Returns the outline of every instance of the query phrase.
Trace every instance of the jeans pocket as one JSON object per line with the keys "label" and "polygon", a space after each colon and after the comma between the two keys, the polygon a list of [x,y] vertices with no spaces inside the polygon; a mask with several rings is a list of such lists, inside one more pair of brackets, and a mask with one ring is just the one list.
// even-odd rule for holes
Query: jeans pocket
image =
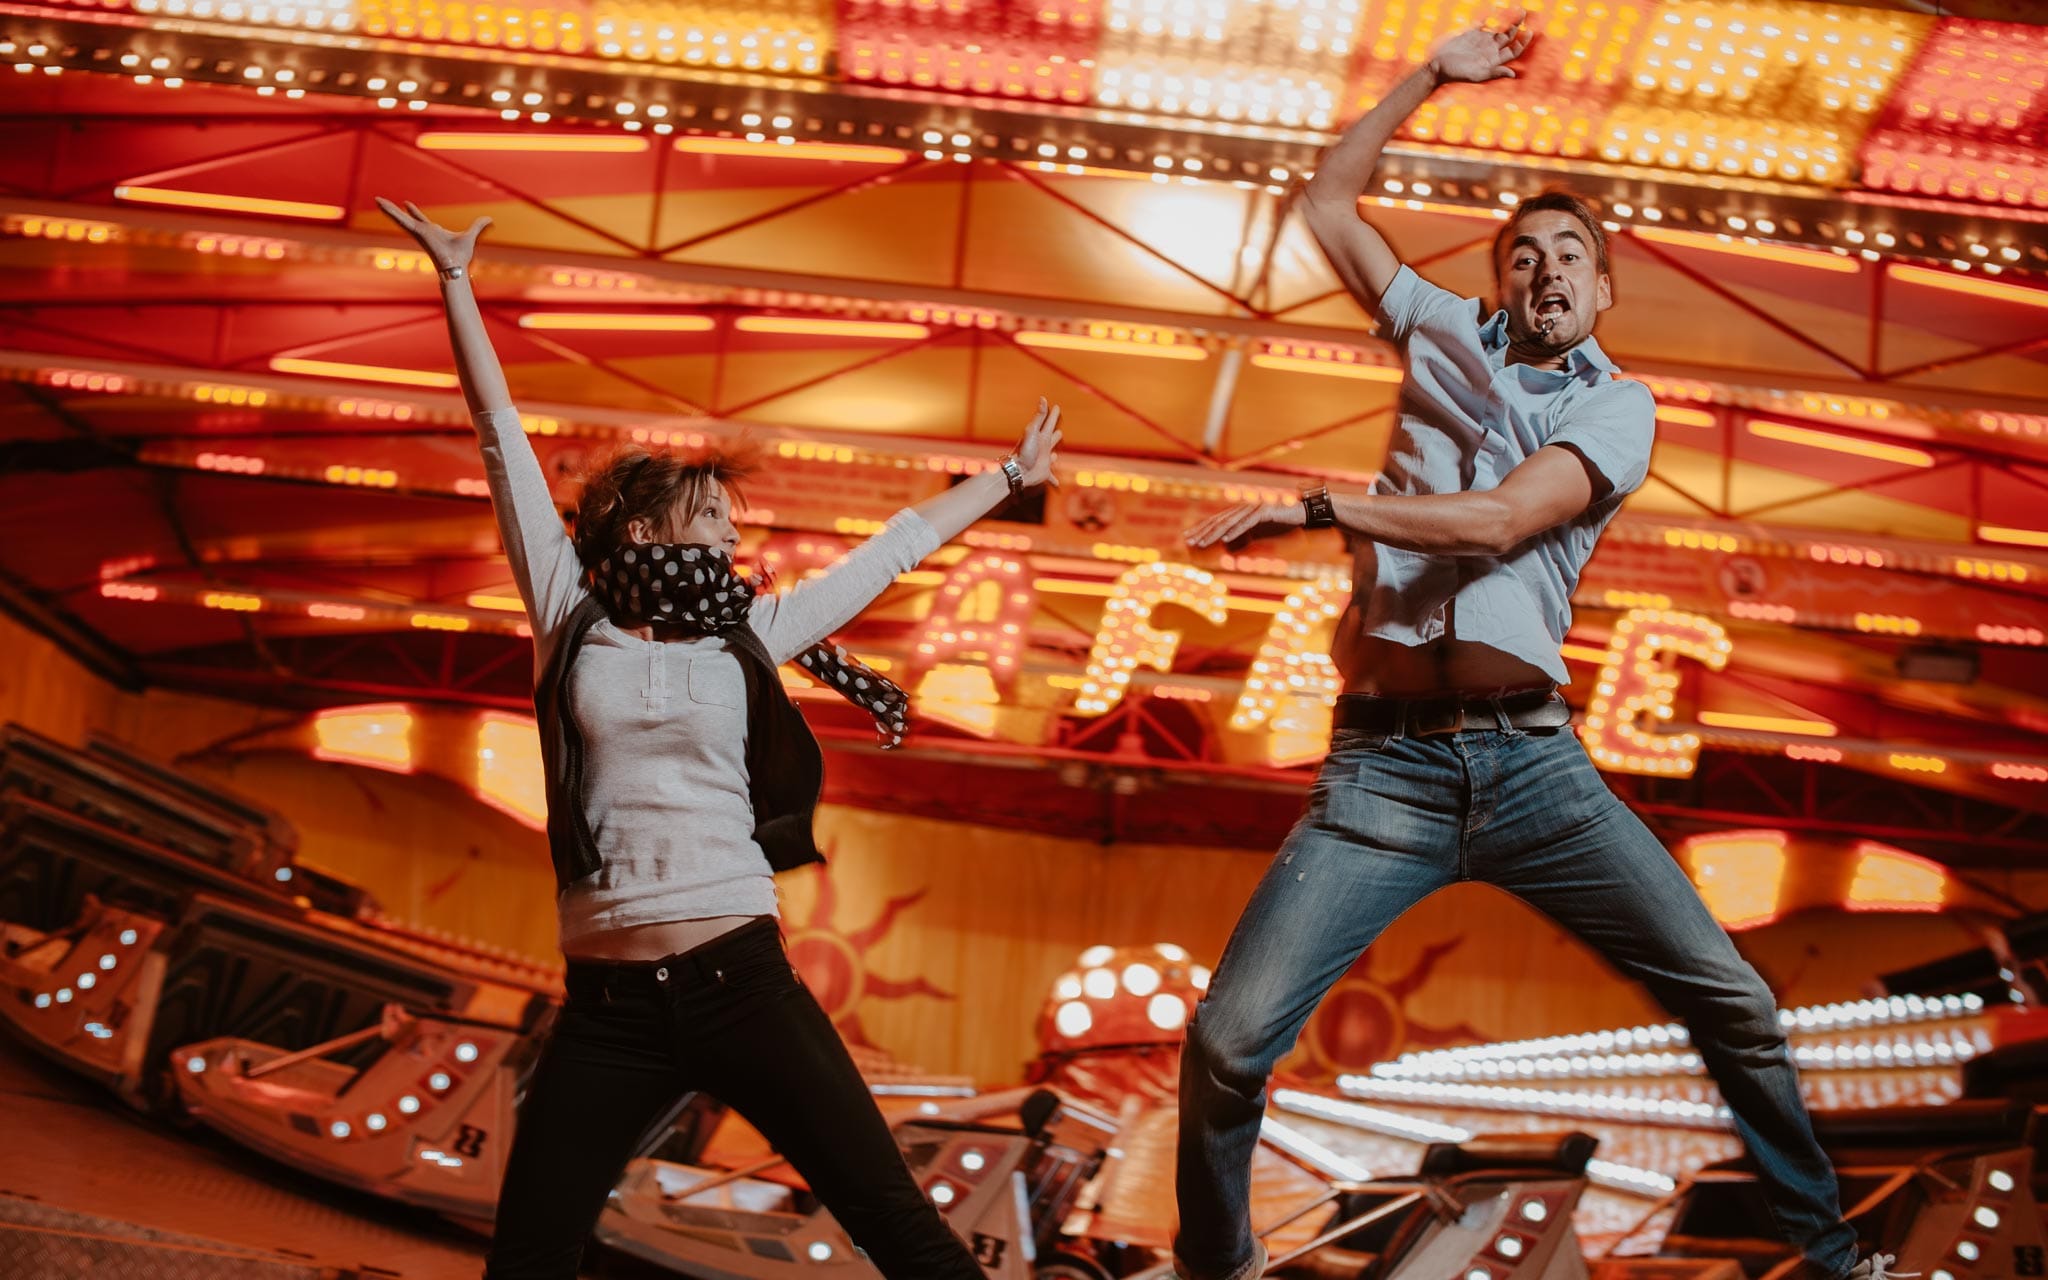
{"label": "jeans pocket", "polygon": [[1395,740],[1392,733],[1370,733],[1363,729],[1340,729],[1330,735],[1330,756],[1341,756],[1355,751],[1370,752],[1386,750],[1387,744]]}

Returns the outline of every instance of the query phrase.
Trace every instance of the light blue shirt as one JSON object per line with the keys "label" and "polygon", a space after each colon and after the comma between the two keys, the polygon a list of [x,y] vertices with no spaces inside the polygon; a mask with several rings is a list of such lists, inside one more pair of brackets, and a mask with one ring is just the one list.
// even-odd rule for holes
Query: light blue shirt
{"label": "light blue shirt", "polygon": [[1570,678],[1559,652],[1571,622],[1570,597],[1603,529],[1647,474],[1655,427],[1655,402],[1647,387],[1613,377],[1618,368],[1590,336],[1569,352],[1563,372],[1509,363],[1505,311],[1483,320],[1480,303],[1429,283],[1403,265],[1379,302],[1384,334],[1402,350],[1407,371],[1396,428],[1376,492],[1393,496],[1490,490],[1527,457],[1549,444],[1571,446],[1604,482],[1604,491],[1582,514],[1538,534],[1501,557],[1433,555],[1380,546],[1377,577],[1362,605],[1367,633],[1413,647],[1445,636],[1485,644],[1536,666],[1562,685]]}

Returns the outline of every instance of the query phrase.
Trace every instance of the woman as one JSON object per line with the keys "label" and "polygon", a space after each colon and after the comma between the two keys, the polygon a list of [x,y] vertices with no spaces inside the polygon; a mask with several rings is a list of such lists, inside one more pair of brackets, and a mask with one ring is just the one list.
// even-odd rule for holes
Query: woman
{"label": "woman", "polygon": [[1013,493],[1051,478],[1060,412],[1043,402],[1004,470],[982,473],[904,512],[823,575],[774,596],[732,574],[734,485],[746,469],[728,458],[626,449],[588,476],[571,541],[513,407],[466,273],[486,217],[459,235],[380,198],[379,207],[419,242],[439,270],[458,371],[476,425],[500,532],[532,629],[568,997],[522,1101],[486,1272],[490,1280],[575,1276],[588,1234],[635,1143],[686,1091],[704,1091],[732,1106],[774,1145],[887,1277],[977,1280],[984,1274],[908,1172],[889,1130],[829,1019],[794,973],[781,944],[772,871],[820,859],[810,833],[822,765],[817,746],[776,677],[778,664],[798,659],[815,678],[869,708],[888,739],[902,732],[902,693],[821,640],[852,618],[897,577]]}

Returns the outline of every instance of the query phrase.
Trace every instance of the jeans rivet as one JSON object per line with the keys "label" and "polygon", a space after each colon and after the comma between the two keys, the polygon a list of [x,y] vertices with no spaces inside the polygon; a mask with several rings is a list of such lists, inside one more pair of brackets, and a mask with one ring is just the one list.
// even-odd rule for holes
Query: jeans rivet
{"label": "jeans rivet", "polygon": [[666,967],[663,966],[658,968],[655,975],[658,981],[664,982],[668,981],[669,973]]}

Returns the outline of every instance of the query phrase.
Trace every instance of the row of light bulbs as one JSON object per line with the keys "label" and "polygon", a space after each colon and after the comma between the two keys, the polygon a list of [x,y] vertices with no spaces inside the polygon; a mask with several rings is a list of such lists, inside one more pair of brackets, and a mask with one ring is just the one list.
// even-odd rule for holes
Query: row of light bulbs
{"label": "row of light bulbs", "polygon": [[[1676,1022],[1404,1054],[1394,1062],[1374,1068],[1374,1074],[1396,1076],[1411,1069],[1442,1070],[1451,1064],[1491,1060],[1519,1060],[1566,1055],[1637,1050],[1662,1051],[1691,1044],[1688,1031]],[[1972,1017],[1985,1011],[1985,1000],[1974,994],[1934,996],[1905,995],[1780,1009],[1780,1024],[1791,1034],[1912,1024]]]}
{"label": "row of light bulbs", "polygon": [[[608,105],[610,118],[632,129],[651,128],[658,133],[674,132],[671,107],[664,103],[644,103],[626,95],[608,101],[593,95],[588,103]],[[1964,239],[1946,259],[1965,271],[1976,265],[1993,272],[2000,264],[2016,264],[2026,256],[2025,247],[2009,240],[1999,243]],[[1811,230],[1824,241],[1840,240],[1866,256],[1875,256],[1876,250],[1856,247],[1870,243],[1882,248],[1896,247],[1899,238],[1891,228],[1821,222]],[[420,80],[379,76],[365,82],[365,90],[387,109],[425,110],[432,103],[419,95]],[[507,119],[529,118],[543,123],[550,118],[538,91],[498,88],[488,96]],[[1218,175],[1244,186],[1283,184],[1293,176],[1287,165],[1270,166],[1244,161]],[[290,67],[268,69],[253,65],[242,70],[242,77],[267,91],[299,96],[307,90],[290,83],[295,73]],[[1030,152],[1036,145],[1019,138],[1006,140],[984,134],[969,145],[956,145],[950,153],[957,157]],[[772,128],[778,141],[795,141],[793,117],[752,112],[741,117],[741,128],[760,131],[765,140]],[[1612,213],[1623,221],[1639,215],[1641,221],[1653,224],[1663,221],[1665,212],[1655,203],[1646,204],[1638,211],[1625,202],[1617,202]],[[153,74],[170,69],[165,55],[132,51],[123,57],[148,58]],[[1112,148],[1096,148],[1089,163],[1115,165],[1119,163]],[[29,59],[41,59],[52,52],[44,42],[30,42],[25,48]],[[19,40],[0,40],[0,57],[14,56],[21,51]],[[1730,215],[1724,225],[1740,233],[1752,224],[1740,215]],[[1759,234],[1772,235],[1775,224],[1769,216],[1759,216],[1754,224]],[[2035,245],[2034,257],[2048,264],[2048,247]],[[1930,245],[1917,255],[1941,260],[1939,249]],[[1178,170],[1182,156],[1157,156]],[[1714,226],[1714,214],[1703,210],[1700,215],[1704,225]],[[1515,192],[1503,192],[1499,198],[1507,204],[1519,198]],[[462,93],[458,105],[473,106],[470,93]],[[686,105],[677,109],[681,114],[696,115],[696,108]],[[1607,158],[1622,161],[1641,158],[1624,154]],[[822,122],[809,121],[810,132],[818,132]],[[165,82],[184,82],[175,75]],[[517,105],[511,99],[516,92],[521,97]]]}

